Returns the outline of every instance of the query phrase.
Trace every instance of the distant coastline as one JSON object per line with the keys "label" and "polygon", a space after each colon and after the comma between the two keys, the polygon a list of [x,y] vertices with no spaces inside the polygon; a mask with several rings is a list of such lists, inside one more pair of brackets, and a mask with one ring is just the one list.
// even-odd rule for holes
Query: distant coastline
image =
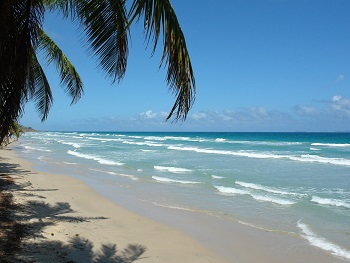
{"label": "distant coastline", "polygon": [[22,131],[25,132],[39,132],[31,127],[27,127],[21,126]]}

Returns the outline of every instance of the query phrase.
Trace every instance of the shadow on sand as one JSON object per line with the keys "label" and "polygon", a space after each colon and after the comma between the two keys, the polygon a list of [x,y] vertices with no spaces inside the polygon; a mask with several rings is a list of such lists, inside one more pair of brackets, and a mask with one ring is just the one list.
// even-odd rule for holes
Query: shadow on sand
{"label": "shadow on sand", "polygon": [[[108,218],[102,217],[84,217],[74,216],[75,211],[71,207],[69,203],[63,202],[58,202],[54,204],[45,203],[45,197],[39,194],[44,191],[55,191],[58,189],[34,189],[29,182],[20,184],[16,182],[16,178],[20,178],[30,174],[30,171],[23,170],[19,165],[8,163],[8,160],[0,157],[0,262],[25,262],[29,263],[40,262],[46,262],[50,258],[50,262],[63,262],[67,263],[82,262],[95,262],[102,263],[106,262],[123,263],[130,263],[141,258],[146,249],[144,246],[137,244],[130,244],[125,248],[119,249],[116,244],[102,244],[99,249],[94,249],[91,241],[77,234],[66,242],[46,238],[43,234],[45,227],[57,224],[57,222],[68,222],[77,223],[88,222],[94,220],[105,220]],[[21,200],[28,200],[16,204],[12,194],[23,197]],[[35,201],[26,199],[34,197]]]}

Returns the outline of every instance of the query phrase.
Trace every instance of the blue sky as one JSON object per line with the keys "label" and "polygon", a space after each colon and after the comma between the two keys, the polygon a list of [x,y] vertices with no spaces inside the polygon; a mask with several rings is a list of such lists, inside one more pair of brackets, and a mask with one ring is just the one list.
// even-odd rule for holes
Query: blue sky
{"label": "blue sky", "polygon": [[171,0],[185,35],[196,79],[197,94],[195,103],[184,123],[165,122],[165,119],[175,100],[165,83],[165,69],[159,69],[160,52],[151,57],[151,49],[146,49],[141,24],[132,27],[130,52],[126,74],[121,83],[112,85],[98,67],[95,59],[88,54],[76,25],[62,20],[55,14],[47,14],[44,28],[66,54],[75,66],[83,80],[85,93],[78,103],[71,106],[70,101],[60,86],[54,67],[44,67],[52,87],[54,98],[54,104],[46,121],[42,123],[31,102],[27,104],[21,123],[39,130],[72,131],[292,131],[350,131],[350,31],[348,27],[350,23],[350,1],[346,0],[223,0],[217,1]]}

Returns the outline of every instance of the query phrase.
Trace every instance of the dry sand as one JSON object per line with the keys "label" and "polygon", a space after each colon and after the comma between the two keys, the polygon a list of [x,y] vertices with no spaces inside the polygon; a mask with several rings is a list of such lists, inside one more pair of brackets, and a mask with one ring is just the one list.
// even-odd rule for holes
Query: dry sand
{"label": "dry sand", "polygon": [[153,262],[186,262],[190,263],[201,262],[310,262],[342,262],[322,250],[312,247],[303,239],[255,229],[235,223],[221,223],[212,231],[217,231],[219,237],[227,241],[225,246],[221,246],[221,251],[215,244],[211,244],[210,236],[200,233],[195,234],[187,232],[199,240],[195,240],[188,235],[175,228],[132,212],[103,197],[95,192],[80,180],[67,176],[44,173],[33,170],[32,164],[25,160],[18,158],[12,149],[0,150],[0,173],[8,173],[15,179],[16,185],[11,189],[16,201],[22,205],[16,215],[17,219],[30,226],[28,236],[23,240],[22,253],[17,257],[25,262],[109,262],[127,263],[135,261],[146,263]]}

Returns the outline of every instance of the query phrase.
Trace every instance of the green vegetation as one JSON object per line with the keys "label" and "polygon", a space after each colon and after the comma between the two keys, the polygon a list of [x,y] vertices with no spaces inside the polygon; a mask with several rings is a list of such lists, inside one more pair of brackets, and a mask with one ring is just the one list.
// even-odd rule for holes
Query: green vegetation
{"label": "green vegetation", "polygon": [[8,133],[4,138],[1,143],[0,146],[6,146],[12,142],[15,141],[17,141],[20,136],[24,131],[25,128],[14,121],[14,122],[11,123],[9,127]]}
{"label": "green vegetation", "polygon": [[153,41],[153,54],[161,37],[164,46],[160,66],[164,64],[167,68],[167,84],[175,95],[176,99],[167,119],[172,117],[176,120],[185,120],[188,112],[194,101],[196,86],[193,72],[183,33],[179,24],[175,13],[169,0],[134,0],[129,3],[125,0],[1,0],[0,5],[0,120],[0,145],[9,133],[12,123],[16,122],[23,112],[24,105],[29,101],[33,100],[43,122],[46,119],[53,102],[50,85],[36,54],[41,51],[46,54],[45,59],[47,64],[54,64],[60,76],[62,86],[73,104],[77,102],[83,94],[83,83],[74,67],[64,53],[43,30],[44,13],[48,11],[55,11],[60,13],[65,19],[69,19],[78,23],[85,36],[88,47],[98,59],[101,67],[111,79],[113,83],[123,78],[127,67],[128,49],[130,34],[130,25],[142,19],[145,32],[146,42]]}

